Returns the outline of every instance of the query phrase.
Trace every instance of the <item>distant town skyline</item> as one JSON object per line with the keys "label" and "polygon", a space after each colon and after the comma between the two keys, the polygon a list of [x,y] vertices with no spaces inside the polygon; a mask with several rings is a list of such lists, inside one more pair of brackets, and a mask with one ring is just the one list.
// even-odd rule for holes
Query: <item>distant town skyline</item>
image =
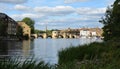
{"label": "distant town skyline", "polygon": [[15,20],[17,21],[21,20],[26,17],[28,17],[32,18],[35,22],[35,28],[41,30],[45,30],[47,24],[47,28],[50,29],[59,29],[74,28],[91,27],[102,27],[103,25],[98,22],[104,14],[108,5],[109,6],[115,1],[113,0],[0,0],[0,12],[5,13],[11,17]]}

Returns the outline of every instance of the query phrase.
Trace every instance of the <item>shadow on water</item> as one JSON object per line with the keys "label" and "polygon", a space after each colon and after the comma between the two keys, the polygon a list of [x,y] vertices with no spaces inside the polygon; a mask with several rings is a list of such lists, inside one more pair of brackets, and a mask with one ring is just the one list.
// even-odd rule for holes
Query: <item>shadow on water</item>
{"label": "shadow on water", "polygon": [[32,41],[28,40],[24,40],[22,41],[0,41],[0,58],[15,58],[16,57],[27,58],[32,55],[33,55],[33,52],[32,52],[34,48],[34,45],[30,43],[34,43]]}

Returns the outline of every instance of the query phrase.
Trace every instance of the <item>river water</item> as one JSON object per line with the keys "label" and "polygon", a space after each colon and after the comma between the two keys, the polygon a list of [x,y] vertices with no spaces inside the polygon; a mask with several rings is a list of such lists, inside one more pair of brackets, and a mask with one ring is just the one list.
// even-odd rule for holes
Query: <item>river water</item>
{"label": "river water", "polygon": [[93,39],[91,38],[87,39],[83,38],[75,39],[46,39],[36,38],[38,39],[31,40],[15,41],[0,41],[0,57],[22,57],[22,59],[34,58],[35,59],[38,61],[45,61],[47,63],[53,64],[57,64],[58,62],[58,52],[66,48],[69,48],[71,46],[76,46],[86,44],[88,44],[92,42],[100,42],[103,40],[97,39]]}

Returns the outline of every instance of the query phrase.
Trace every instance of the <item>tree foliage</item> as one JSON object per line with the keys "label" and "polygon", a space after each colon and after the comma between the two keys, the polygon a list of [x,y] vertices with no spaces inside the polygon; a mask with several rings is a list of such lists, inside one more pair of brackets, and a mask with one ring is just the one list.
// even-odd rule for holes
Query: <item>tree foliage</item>
{"label": "tree foliage", "polygon": [[113,39],[116,39],[120,37],[120,5],[117,3],[120,2],[120,0],[116,0],[113,5],[112,7],[108,7],[105,14],[105,17],[104,17],[99,21],[104,24],[103,31],[105,32],[103,33],[104,39],[105,41]]}
{"label": "tree foliage", "polygon": [[25,22],[29,27],[30,25],[31,30],[31,34],[34,34],[35,33],[34,24],[35,24],[34,20],[33,20],[28,17],[26,17],[21,21]]}
{"label": "tree foliage", "polygon": [[37,30],[36,28],[35,33],[36,34],[45,33],[45,31],[41,30]]}
{"label": "tree foliage", "polygon": [[21,26],[18,26],[17,29],[17,36],[20,38],[24,37],[23,36],[23,30]]}

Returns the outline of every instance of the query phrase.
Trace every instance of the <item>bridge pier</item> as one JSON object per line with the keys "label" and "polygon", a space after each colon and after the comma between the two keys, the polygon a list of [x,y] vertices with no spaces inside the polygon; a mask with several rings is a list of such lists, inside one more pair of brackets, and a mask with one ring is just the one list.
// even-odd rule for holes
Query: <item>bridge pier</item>
{"label": "bridge pier", "polygon": [[63,33],[63,38],[67,38],[67,37],[66,33]]}
{"label": "bridge pier", "polygon": [[31,34],[31,37],[37,38],[39,36],[36,34]]}
{"label": "bridge pier", "polygon": [[47,34],[45,32],[43,35],[44,40],[45,39],[47,38]]}

